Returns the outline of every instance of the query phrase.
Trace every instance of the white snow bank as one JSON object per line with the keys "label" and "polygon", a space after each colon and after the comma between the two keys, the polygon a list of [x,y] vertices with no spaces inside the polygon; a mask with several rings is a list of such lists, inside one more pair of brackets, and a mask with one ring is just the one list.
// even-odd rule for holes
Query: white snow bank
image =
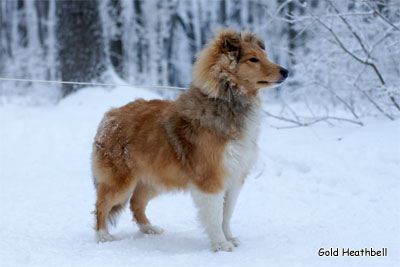
{"label": "white snow bank", "polygon": [[[208,240],[196,220],[196,213],[190,196],[182,194],[165,195],[150,203],[148,214],[153,223],[163,227],[165,231],[161,236],[147,236],[140,233],[132,221],[128,210],[122,215],[117,228],[110,230],[119,240],[104,244],[95,244],[92,212],[95,197],[90,170],[90,151],[96,128],[104,113],[111,107],[120,106],[138,97],[147,99],[159,97],[148,90],[120,88],[111,91],[95,88],[78,91],[54,107],[30,107],[0,106],[0,266],[265,266],[399,266],[400,260],[400,141],[400,121],[369,120],[364,127],[343,124],[337,127],[318,125],[313,127],[279,130],[269,127],[265,119],[259,143],[261,149],[259,166],[266,165],[260,178],[249,177],[239,199],[232,223],[232,231],[243,243],[231,253],[214,253],[210,251]],[[334,247],[355,249],[387,247],[389,256],[385,257],[318,257],[318,249]],[[262,171],[260,167],[254,173]]]}

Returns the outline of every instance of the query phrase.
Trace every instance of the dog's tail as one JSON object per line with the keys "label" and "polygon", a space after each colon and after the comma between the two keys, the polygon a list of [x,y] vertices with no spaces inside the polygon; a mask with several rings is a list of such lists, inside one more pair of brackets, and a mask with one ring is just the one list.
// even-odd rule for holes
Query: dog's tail
{"label": "dog's tail", "polygon": [[[107,217],[107,223],[113,226],[116,226],[117,220],[120,214],[121,214],[125,207],[129,199],[128,199],[123,202],[115,205],[114,205],[111,209]],[[93,174],[93,183],[96,190],[97,191],[99,186],[97,182],[96,183],[96,178]],[[97,217],[97,209],[91,212]],[[95,227],[94,227],[95,229],[97,228]]]}
{"label": "dog's tail", "polygon": [[112,225],[113,226],[115,226],[118,218],[120,214],[121,214],[124,209],[126,205],[127,201],[121,204],[118,204],[112,207],[111,211],[110,211],[108,216],[107,219],[108,223]]}

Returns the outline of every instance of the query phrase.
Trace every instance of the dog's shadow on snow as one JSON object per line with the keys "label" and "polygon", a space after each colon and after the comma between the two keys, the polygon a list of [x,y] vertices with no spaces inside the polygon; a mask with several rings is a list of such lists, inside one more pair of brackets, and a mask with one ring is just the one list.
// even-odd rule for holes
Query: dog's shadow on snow
{"label": "dog's shadow on snow", "polygon": [[118,243],[126,245],[133,247],[139,250],[147,251],[148,252],[153,251],[169,253],[182,254],[193,252],[198,252],[201,250],[209,250],[209,245],[208,240],[206,236],[194,236],[194,233],[199,230],[193,230],[195,231],[173,232],[168,232],[166,231],[161,234],[156,235],[152,235],[144,234],[139,231],[135,232],[130,232],[122,231],[114,234],[115,240],[110,243]]}

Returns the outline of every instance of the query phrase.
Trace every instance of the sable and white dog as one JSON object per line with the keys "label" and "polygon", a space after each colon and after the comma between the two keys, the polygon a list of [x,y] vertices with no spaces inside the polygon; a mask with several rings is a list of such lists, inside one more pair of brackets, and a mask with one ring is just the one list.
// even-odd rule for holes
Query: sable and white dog
{"label": "sable and white dog", "polygon": [[200,52],[194,65],[193,82],[189,90],[181,95],[176,101],[155,100],[149,101],[137,100],[119,108],[112,109],[106,113],[99,127],[93,144],[92,161],[92,170],[97,193],[95,216],[98,242],[110,241],[114,238],[108,233],[106,221],[115,222],[115,217],[128,201],[136,222],[142,232],[150,234],[159,234],[164,230],[151,224],[145,214],[145,210],[149,201],[160,193],[172,190],[189,190],[199,211],[200,219],[211,241],[213,251],[230,251],[240,243],[231,233],[230,220],[241,188],[248,172],[256,160],[257,151],[256,142],[258,131],[260,107],[261,102],[258,95],[261,88],[275,85],[284,81],[288,74],[287,70],[269,61],[264,50],[264,43],[256,34],[245,31],[240,34],[232,30],[226,29],[217,33],[204,50]]}

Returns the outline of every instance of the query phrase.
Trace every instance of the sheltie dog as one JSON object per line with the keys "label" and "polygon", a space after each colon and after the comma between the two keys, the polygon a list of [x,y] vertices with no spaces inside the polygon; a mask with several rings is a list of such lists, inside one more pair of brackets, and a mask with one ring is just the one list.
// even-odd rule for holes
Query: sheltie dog
{"label": "sheltie dog", "polygon": [[161,193],[173,190],[184,190],[190,192],[198,209],[199,217],[210,239],[213,251],[232,251],[234,246],[238,246],[240,241],[231,234],[230,220],[240,191],[248,172],[256,160],[257,152],[256,142],[259,131],[261,103],[259,96],[260,89],[282,83],[288,76],[287,70],[271,62],[267,58],[263,41],[256,34],[246,31],[240,33],[226,28],[216,33],[215,39],[211,39],[206,48],[199,53],[193,69],[193,81],[189,90],[180,95],[176,101],[158,100],[145,101],[140,99],[119,108],[112,109],[106,113],[100,124],[94,140],[92,156],[92,171],[97,194],[95,210],[97,242],[101,242],[114,240],[107,230],[107,221],[115,222],[116,216],[124,207],[128,200],[135,221],[142,232],[149,234],[160,234],[164,230],[151,224],[145,213],[148,202]]}

